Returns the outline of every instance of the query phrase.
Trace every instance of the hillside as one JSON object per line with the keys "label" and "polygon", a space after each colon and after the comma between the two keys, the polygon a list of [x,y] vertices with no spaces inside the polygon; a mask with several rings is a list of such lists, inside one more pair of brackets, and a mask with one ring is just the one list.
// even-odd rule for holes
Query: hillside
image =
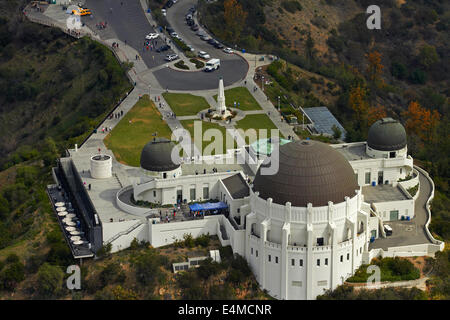
{"label": "hillside", "polygon": [[[0,74],[0,166],[4,165],[8,156],[20,147],[33,145],[47,137],[56,137],[67,146],[81,140],[83,135],[98,122],[131,86],[125,76],[123,68],[117,63],[112,53],[106,48],[88,39],[74,40],[58,29],[39,26],[24,19],[20,9],[26,1],[5,1],[0,3]],[[12,159],[13,164],[18,159]]]}

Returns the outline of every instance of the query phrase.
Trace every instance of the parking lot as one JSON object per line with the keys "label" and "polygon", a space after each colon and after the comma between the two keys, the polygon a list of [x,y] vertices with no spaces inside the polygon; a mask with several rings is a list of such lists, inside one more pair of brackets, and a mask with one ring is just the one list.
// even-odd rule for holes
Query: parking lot
{"label": "parking lot", "polygon": [[[221,65],[219,70],[207,73],[202,71],[194,72],[179,71],[169,68],[162,68],[153,73],[162,87],[171,90],[207,90],[217,88],[219,79],[223,77],[225,87],[245,78],[248,68],[248,64],[244,59],[234,54],[227,54],[201,40],[190,28],[186,23],[185,16],[188,11],[197,1],[193,0],[181,0],[167,10],[167,18],[170,24],[186,43],[193,46],[196,53],[201,50],[209,53],[212,58],[221,58]],[[96,30],[103,39],[117,38],[131,46],[138,51],[149,69],[166,64],[165,56],[174,52],[170,50],[160,53],[144,49],[145,35],[156,31],[148,22],[139,0],[120,1],[116,0],[86,0],[85,5],[93,12],[92,17],[83,17],[83,22],[87,24],[92,30]],[[97,30],[96,25],[100,22],[107,22],[107,27],[103,30]],[[156,48],[161,46],[166,36],[158,36]]]}

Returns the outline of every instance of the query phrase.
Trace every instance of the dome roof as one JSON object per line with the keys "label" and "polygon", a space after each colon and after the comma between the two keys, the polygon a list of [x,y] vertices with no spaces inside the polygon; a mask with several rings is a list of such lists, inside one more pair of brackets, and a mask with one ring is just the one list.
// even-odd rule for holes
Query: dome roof
{"label": "dome roof", "polygon": [[321,142],[309,140],[290,142],[279,148],[279,171],[273,175],[260,175],[261,167],[269,167],[271,157],[267,158],[258,170],[253,185],[253,191],[259,191],[259,196],[265,199],[272,198],[274,203],[283,205],[287,202],[291,202],[292,206],[305,207],[310,203],[314,206],[323,206],[328,205],[328,201],[339,203],[345,201],[346,196],[352,197],[359,188],[352,168],[348,161],[337,151],[328,145]]}
{"label": "dome roof", "polygon": [[175,143],[164,138],[155,138],[146,144],[143,149],[141,153],[140,163],[142,168],[151,171],[161,172],[174,170],[180,167],[181,162],[179,157],[175,158],[175,163],[172,159],[172,151],[175,146]]}
{"label": "dome roof", "polygon": [[369,129],[367,142],[369,147],[376,150],[384,151],[388,151],[399,150],[405,147],[407,143],[406,131],[402,124],[398,121],[391,118],[384,118],[375,122]]}

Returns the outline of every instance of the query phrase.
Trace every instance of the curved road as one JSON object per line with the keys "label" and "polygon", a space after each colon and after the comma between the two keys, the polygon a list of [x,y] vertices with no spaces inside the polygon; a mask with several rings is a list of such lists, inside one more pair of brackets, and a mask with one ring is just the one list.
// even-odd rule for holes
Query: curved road
{"label": "curved road", "polygon": [[[187,43],[192,45],[197,52],[201,50],[208,52],[212,58],[221,58],[221,69],[208,73],[202,71],[194,72],[183,72],[164,67],[153,72],[162,89],[178,90],[183,91],[208,90],[218,88],[218,78],[222,76],[226,87],[245,78],[249,67],[246,61],[238,55],[228,55],[201,40],[185,23],[185,15],[190,7],[197,3],[197,0],[180,0],[168,10],[167,17],[169,22],[175,30]],[[103,40],[116,38],[126,43],[138,51],[149,69],[166,64],[164,57],[172,51],[160,52],[143,50],[145,35],[155,31],[148,21],[139,0],[85,0],[86,6],[91,9],[93,13],[92,17],[83,17],[83,22],[98,33]],[[96,23],[107,21],[107,28],[103,30],[97,30]],[[161,46],[163,42],[159,36],[157,46]]]}

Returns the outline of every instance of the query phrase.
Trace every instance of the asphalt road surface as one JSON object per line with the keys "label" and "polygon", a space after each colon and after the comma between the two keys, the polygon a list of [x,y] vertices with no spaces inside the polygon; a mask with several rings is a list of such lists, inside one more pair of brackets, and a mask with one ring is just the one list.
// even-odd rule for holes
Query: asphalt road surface
{"label": "asphalt road surface", "polygon": [[[187,43],[192,45],[197,52],[201,50],[208,52],[212,58],[221,58],[221,69],[207,73],[202,71],[194,72],[177,71],[170,68],[163,68],[153,73],[162,87],[171,90],[184,90],[189,91],[214,89],[218,87],[219,78],[223,77],[225,87],[243,79],[248,71],[248,65],[246,61],[237,55],[229,55],[200,40],[185,22],[185,15],[190,7],[196,4],[197,0],[180,0],[168,10],[167,17],[169,22],[175,30]],[[92,17],[83,17],[83,22],[98,33],[104,39],[117,38],[136,49],[140,54],[149,69],[166,64],[165,57],[171,50],[160,53],[144,49],[145,35],[156,30],[149,23],[142,8],[139,0],[86,0],[85,4],[93,13]],[[97,30],[96,23],[107,21],[107,29]],[[165,35],[158,37],[157,47],[162,46]]]}
{"label": "asphalt road surface", "polygon": [[[103,39],[117,38],[131,46],[138,51],[149,69],[167,63],[164,59],[166,55],[174,52],[170,50],[160,53],[148,50],[143,50],[146,35],[152,32],[156,32],[149,23],[146,17],[139,0],[86,0],[85,4],[93,13],[93,18],[87,17],[83,17],[83,22],[87,24],[92,30],[96,30]],[[107,22],[107,28],[99,31],[96,27],[97,22]],[[163,45],[163,39],[158,36],[156,48]]]}
{"label": "asphalt road surface", "polygon": [[219,58],[221,61],[220,69],[207,73],[203,71],[193,72],[186,72],[173,70],[166,68],[158,70],[154,73],[162,87],[171,90],[206,90],[218,88],[219,77],[223,77],[225,87],[245,78],[248,70],[248,65],[246,61],[238,55],[232,54],[227,54],[202,40],[194,33],[186,23],[185,16],[188,12],[189,8],[196,4],[198,0],[180,0],[167,10],[167,19],[178,35],[188,44],[193,46],[196,53],[199,51],[205,51],[210,54],[211,58]]}

